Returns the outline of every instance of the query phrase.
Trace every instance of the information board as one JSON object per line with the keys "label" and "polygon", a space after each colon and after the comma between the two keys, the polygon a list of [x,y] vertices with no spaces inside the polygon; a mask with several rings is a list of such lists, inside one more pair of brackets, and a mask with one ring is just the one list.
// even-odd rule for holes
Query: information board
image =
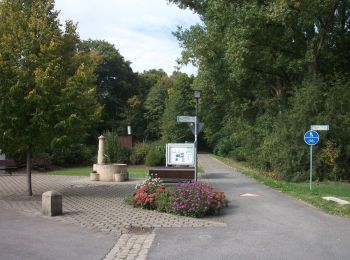
{"label": "information board", "polygon": [[192,143],[170,143],[166,145],[166,164],[169,165],[182,165],[193,166],[194,164],[194,157],[195,153],[194,144]]}

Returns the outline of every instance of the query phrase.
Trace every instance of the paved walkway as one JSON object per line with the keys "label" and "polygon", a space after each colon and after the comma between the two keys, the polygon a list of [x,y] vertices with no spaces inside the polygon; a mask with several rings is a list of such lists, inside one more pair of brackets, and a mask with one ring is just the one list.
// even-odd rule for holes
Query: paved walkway
{"label": "paved walkway", "polygon": [[[201,167],[205,169],[206,174],[205,178],[215,187],[224,191],[230,202],[230,206],[223,211],[222,221],[228,225],[224,227],[212,227],[197,229],[186,228],[172,229],[155,229],[156,236],[149,255],[149,259],[198,259],[202,260],[225,259],[301,259],[310,260],[349,259],[350,247],[350,219],[327,215],[319,210],[271,189],[248,178],[207,155],[199,155]],[[247,193],[259,195],[254,197],[248,196],[240,196]]]}
{"label": "paved walkway", "polygon": [[[91,182],[88,177],[33,175],[32,179],[34,196],[30,197],[26,196],[26,180],[24,175],[6,176],[0,174],[0,221],[1,219],[1,212],[6,209],[13,210],[40,218],[53,220],[68,224],[72,224],[80,226],[94,232],[101,232],[113,236],[116,242],[116,246],[107,254],[106,259],[145,259],[147,252],[154,237],[153,229],[165,227],[172,228],[178,228],[182,227],[189,228],[212,227],[225,225],[220,218],[197,219],[172,215],[139,209],[125,204],[122,199],[128,194],[132,193],[136,184],[141,182],[141,180],[136,180],[120,183],[96,182]],[[49,190],[55,190],[63,193],[63,215],[50,218],[41,216],[41,194]],[[123,241],[128,241],[124,244],[123,245]],[[57,259],[61,259],[56,255]]]}
{"label": "paved walkway", "polygon": [[[230,206],[225,209],[222,216],[197,219],[182,217],[134,208],[123,203],[123,198],[134,190],[137,180],[121,183],[91,182],[85,177],[33,175],[33,189],[35,195],[31,198],[25,197],[25,176],[0,176],[0,259],[102,259],[106,260],[123,259],[242,259],[348,259],[350,244],[350,220],[331,216],[284,195],[243,176],[207,155],[199,155],[200,163],[205,172],[204,180],[211,183],[214,187],[223,190],[230,201]],[[63,194],[64,216],[50,218],[41,216],[41,194],[48,190],[57,190]],[[257,194],[257,197],[241,197],[245,193]]]}

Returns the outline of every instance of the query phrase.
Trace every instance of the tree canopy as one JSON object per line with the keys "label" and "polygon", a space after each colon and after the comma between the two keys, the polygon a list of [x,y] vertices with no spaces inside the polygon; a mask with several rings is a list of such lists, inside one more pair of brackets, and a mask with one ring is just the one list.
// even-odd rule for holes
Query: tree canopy
{"label": "tree canopy", "polygon": [[124,58],[115,47],[115,46],[105,41],[99,40],[88,40],[86,41],[82,41],[79,45],[79,49],[83,51],[96,53],[100,56],[102,61],[97,67],[95,71],[97,76],[96,83],[97,96],[99,103],[103,106],[102,119],[99,128],[100,133],[108,129],[117,129],[122,128],[126,132],[126,126],[122,123],[124,119],[123,116],[125,109],[129,109],[128,99],[132,98],[134,96],[140,96],[141,94],[139,90],[139,78],[137,74],[133,72],[130,66],[130,62],[125,60]]}
{"label": "tree canopy", "polygon": [[[333,176],[337,178],[349,178],[349,146],[343,144],[349,140],[345,129],[349,128],[348,113],[344,108],[349,106],[348,94],[350,90],[346,79],[349,74],[350,62],[350,2],[346,0],[308,1],[281,0],[267,1],[262,0],[234,1],[218,0],[214,1],[184,0],[171,0],[183,8],[190,8],[199,14],[203,23],[187,29],[180,29],[175,33],[184,48],[182,59],[183,63],[193,62],[199,66],[198,82],[203,88],[202,108],[207,112],[203,115],[206,126],[205,137],[216,153],[232,156],[241,160],[245,160],[264,169],[277,172],[281,178],[292,179],[304,179],[307,173],[308,148],[303,142],[303,133],[310,128],[310,124],[330,124],[331,130],[327,133],[321,133],[321,142],[317,147],[320,158],[316,164],[318,179]],[[340,136],[346,140],[340,141]]]}
{"label": "tree canopy", "polygon": [[84,53],[77,50],[79,38],[76,32],[76,26],[70,21],[66,22],[65,31],[62,31],[57,17],[59,13],[54,10],[54,0],[35,0],[31,1],[15,0],[2,0],[0,4],[0,135],[0,148],[6,153],[27,153],[27,166],[29,185],[29,192],[31,196],[30,165],[32,151],[41,151],[51,146],[65,145],[83,138],[87,130],[99,118],[101,109],[95,97],[95,89],[94,85],[95,77],[94,70],[100,59],[93,53]]}

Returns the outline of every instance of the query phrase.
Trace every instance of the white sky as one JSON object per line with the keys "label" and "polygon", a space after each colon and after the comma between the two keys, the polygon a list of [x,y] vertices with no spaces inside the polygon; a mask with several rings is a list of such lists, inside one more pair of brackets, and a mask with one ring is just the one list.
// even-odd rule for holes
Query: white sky
{"label": "white sky", "polygon": [[[82,40],[83,39],[105,40],[114,45],[125,59],[131,62],[131,66],[135,72],[141,72],[151,69],[162,69],[169,74],[173,72],[177,64],[175,60],[181,56],[181,51],[178,41],[172,34],[176,30],[177,26],[182,26],[185,28],[200,22],[197,15],[188,10],[183,10],[172,4],[168,4],[166,0],[56,0],[56,9],[61,11],[59,18],[63,24],[65,20],[73,20],[73,22],[78,23],[78,32]],[[191,74],[196,74],[197,69],[191,66],[182,67],[181,71]]]}

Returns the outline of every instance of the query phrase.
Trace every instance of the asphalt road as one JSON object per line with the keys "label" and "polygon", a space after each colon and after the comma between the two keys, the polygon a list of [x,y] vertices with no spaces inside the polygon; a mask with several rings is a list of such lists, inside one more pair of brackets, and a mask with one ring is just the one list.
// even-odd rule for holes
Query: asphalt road
{"label": "asphalt road", "polygon": [[16,211],[0,209],[0,260],[41,260],[48,259],[52,260],[89,259],[94,260],[103,258],[114,245],[116,242],[112,236],[87,230],[76,225],[67,224],[40,216],[25,215]]}
{"label": "asphalt road", "polygon": [[[350,259],[350,219],[342,218],[328,215],[319,210],[271,189],[248,178],[206,155],[200,155],[200,162],[207,175],[207,179],[217,188],[223,190],[230,201],[230,206],[223,211],[223,220],[228,226],[220,228],[166,229],[157,229],[155,240],[149,254],[149,259],[202,259],[270,259],[305,259],[310,260]],[[260,195],[256,197],[241,197],[245,192]]]}

